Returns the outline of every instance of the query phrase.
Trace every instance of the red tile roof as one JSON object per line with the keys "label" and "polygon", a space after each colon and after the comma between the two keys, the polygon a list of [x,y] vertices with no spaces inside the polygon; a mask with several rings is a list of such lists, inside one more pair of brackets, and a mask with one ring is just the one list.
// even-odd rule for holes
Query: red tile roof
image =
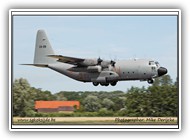
{"label": "red tile roof", "polygon": [[79,109],[80,103],[79,101],[35,101],[35,109],[44,108],[57,108],[61,106],[76,106],[77,108],[78,109]]}

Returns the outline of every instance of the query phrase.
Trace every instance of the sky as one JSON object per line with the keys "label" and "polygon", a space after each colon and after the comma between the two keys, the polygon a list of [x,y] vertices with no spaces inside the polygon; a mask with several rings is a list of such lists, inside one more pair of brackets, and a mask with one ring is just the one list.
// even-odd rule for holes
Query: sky
{"label": "sky", "polygon": [[112,87],[113,86],[104,87],[106,86],[93,86],[92,83],[85,83],[74,80],[49,69],[19,65],[22,64],[28,64],[33,63],[36,36],[37,30],[41,29],[45,30],[51,44],[54,50],[57,55],[62,55],[81,58],[96,58],[100,57],[104,59],[108,59],[119,60],[137,58],[150,58],[155,60],[168,69],[168,73],[175,82],[177,75],[177,20],[177,16],[13,16],[13,27],[13,79],[26,78],[32,87],[40,88],[43,90],[48,90],[54,93],[61,91],[106,91],[121,90],[125,92],[132,86],[140,87],[144,86],[146,87],[150,85],[146,82],[134,81],[124,81],[118,82],[116,86]]}

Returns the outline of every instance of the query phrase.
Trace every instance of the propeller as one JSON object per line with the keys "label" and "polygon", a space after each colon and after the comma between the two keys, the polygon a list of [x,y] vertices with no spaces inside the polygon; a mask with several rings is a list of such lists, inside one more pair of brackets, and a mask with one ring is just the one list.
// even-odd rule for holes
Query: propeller
{"label": "propeller", "polygon": [[115,67],[115,64],[116,62],[112,60],[110,62],[111,66]]}
{"label": "propeller", "polygon": [[110,54],[109,53],[110,60],[111,59],[110,64],[112,67],[116,67],[115,66],[116,61],[115,63],[116,60],[116,55],[114,59],[113,60],[113,56],[112,58]]}
{"label": "propeller", "polygon": [[107,66],[106,67],[110,64],[111,66],[115,67],[115,64],[116,62],[112,60],[109,62],[110,61],[106,61],[102,64],[103,60],[99,57],[97,60],[97,65],[101,65],[103,67]]}
{"label": "propeller", "polygon": [[97,64],[100,65],[103,60],[99,57],[97,60]]}

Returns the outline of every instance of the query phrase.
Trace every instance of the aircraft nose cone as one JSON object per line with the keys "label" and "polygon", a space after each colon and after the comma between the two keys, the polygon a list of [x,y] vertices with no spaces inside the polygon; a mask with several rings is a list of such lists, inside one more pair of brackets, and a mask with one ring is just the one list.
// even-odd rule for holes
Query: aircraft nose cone
{"label": "aircraft nose cone", "polygon": [[161,76],[167,73],[167,69],[163,67],[160,67],[158,70],[158,76]]}

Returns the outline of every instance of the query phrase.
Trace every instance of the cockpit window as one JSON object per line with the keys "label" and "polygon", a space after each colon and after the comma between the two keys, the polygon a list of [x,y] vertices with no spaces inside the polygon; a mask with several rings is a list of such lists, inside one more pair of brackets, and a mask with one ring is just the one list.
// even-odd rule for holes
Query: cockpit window
{"label": "cockpit window", "polygon": [[149,61],[149,65],[154,65],[156,63],[153,61]]}
{"label": "cockpit window", "polygon": [[158,61],[157,63],[156,61],[155,63],[158,68],[159,64]]}

